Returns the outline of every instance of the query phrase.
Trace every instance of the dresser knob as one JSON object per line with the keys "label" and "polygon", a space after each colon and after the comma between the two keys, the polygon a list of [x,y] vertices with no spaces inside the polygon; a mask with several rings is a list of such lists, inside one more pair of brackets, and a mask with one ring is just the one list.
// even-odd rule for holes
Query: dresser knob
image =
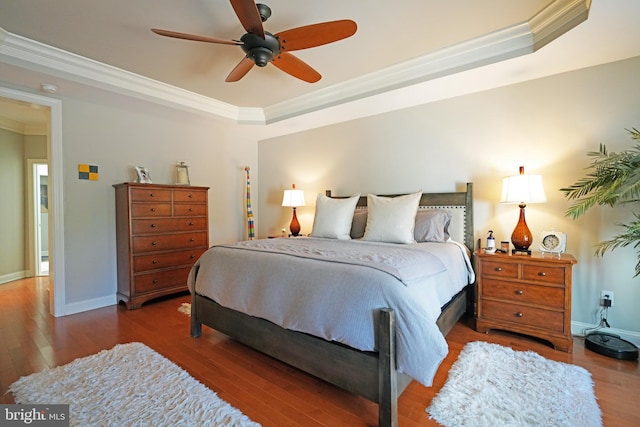
{"label": "dresser knob", "polygon": [[494,270],[498,272],[502,271],[502,267],[496,267]]}
{"label": "dresser knob", "polygon": [[523,295],[524,293],[524,291],[522,290],[516,290],[515,293],[517,295]]}
{"label": "dresser knob", "polygon": [[519,318],[523,317],[523,313],[521,312],[516,312],[514,315],[514,316]]}
{"label": "dresser knob", "polygon": [[156,240],[155,242],[154,240],[152,243],[153,246],[156,246],[157,244]]}
{"label": "dresser knob", "polygon": [[194,242],[196,240],[194,238],[190,238],[190,242]]}
{"label": "dresser knob", "polygon": [[547,275],[546,274],[545,272],[539,272],[538,275],[539,276],[543,277]]}
{"label": "dresser knob", "polygon": [[192,222],[190,222],[189,225],[192,226],[195,224]]}
{"label": "dresser knob", "polygon": [[150,193],[150,197],[155,197],[155,194],[154,193]]}
{"label": "dresser knob", "polygon": [[193,197],[192,194],[189,194],[188,197],[191,198]]}
{"label": "dresser knob", "polygon": [[158,279],[154,279],[153,282],[153,284],[157,284],[158,283]]}
{"label": "dresser knob", "polygon": [[156,208],[151,208],[151,210],[150,208],[151,212],[156,212]]}
{"label": "dresser knob", "polygon": [[190,257],[190,259],[194,259],[195,257],[195,255],[191,254]]}
{"label": "dresser knob", "polygon": [[156,228],[156,224],[151,224],[151,228]]}
{"label": "dresser knob", "polygon": [[159,262],[155,259],[153,259],[152,262],[152,264],[156,264]]}
{"label": "dresser knob", "polygon": [[192,212],[194,210],[191,208],[189,208],[189,212]]}

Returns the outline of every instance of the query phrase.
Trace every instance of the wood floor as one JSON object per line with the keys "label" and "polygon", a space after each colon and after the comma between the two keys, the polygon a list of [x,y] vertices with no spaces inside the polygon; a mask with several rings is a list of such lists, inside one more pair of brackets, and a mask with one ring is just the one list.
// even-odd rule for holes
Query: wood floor
{"label": "wood floor", "polygon": [[[188,294],[147,303],[140,310],[128,311],[121,305],[54,319],[48,313],[47,278],[32,278],[0,285],[0,403],[13,403],[11,394],[6,394],[9,385],[20,377],[110,348],[119,343],[142,342],[182,367],[228,402],[265,427],[308,426],[373,426],[377,424],[377,405],[343,391],[239,344],[204,326],[202,338],[194,339],[189,336],[189,317],[177,311],[181,303],[190,301]],[[447,373],[465,343],[476,340],[493,342],[520,350],[532,350],[550,359],[582,366],[590,371],[594,379],[596,395],[602,411],[605,426],[640,426],[640,369],[637,361],[621,361],[596,354],[584,348],[583,340],[574,337],[574,351],[570,354],[557,351],[535,340],[512,334],[497,332],[486,334],[477,333],[464,321],[460,321],[446,337],[451,351],[437,373],[434,386],[429,389],[413,381],[399,400],[399,423],[401,427],[439,425],[429,419],[425,409],[446,380]]]}

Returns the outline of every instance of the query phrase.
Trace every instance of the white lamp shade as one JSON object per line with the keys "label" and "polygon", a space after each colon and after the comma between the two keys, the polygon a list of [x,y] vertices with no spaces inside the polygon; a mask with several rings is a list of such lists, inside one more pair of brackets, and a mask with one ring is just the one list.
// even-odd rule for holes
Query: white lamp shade
{"label": "white lamp shade", "polygon": [[289,190],[285,190],[284,193],[282,204],[283,207],[294,207],[305,206],[304,194],[304,190],[291,189]]}
{"label": "white lamp shade", "polygon": [[546,202],[546,198],[541,175],[526,175],[522,174],[503,178],[503,183],[501,201],[503,203],[542,203]]}

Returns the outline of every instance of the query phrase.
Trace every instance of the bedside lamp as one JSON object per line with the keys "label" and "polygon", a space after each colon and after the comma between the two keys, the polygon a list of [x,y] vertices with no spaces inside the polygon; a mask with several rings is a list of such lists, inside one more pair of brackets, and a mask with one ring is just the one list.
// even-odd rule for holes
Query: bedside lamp
{"label": "bedside lamp", "polygon": [[304,191],[295,189],[295,184],[293,184],[292,189],[284,191],[282,206],[285,207],[293,207],[293,216],[290,225],[290,231],[293,236],[298,236],[301,228],[296,215],[296,207],[305,206],[304,195]]}
{"label": "bedside lamp", "polygon": [[518,222],[511,236],[511,241],[515,248],[514,252],[523,252],[531,255],[529,248],[532,243],[532,235],[526,223],[525,216],[525,211],[526,203],[544,203],[546,200],[541,175],[524,175],[524,166],[520,166],[518,175],[503,178],[503,186],[502,190],[501,203],[518,203],[520,208],[520,213]]}

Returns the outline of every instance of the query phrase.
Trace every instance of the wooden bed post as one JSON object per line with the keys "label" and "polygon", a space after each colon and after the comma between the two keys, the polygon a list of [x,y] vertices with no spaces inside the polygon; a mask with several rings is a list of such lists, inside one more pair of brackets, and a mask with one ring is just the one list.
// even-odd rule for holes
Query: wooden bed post
{"label": "wooden bed post", "polygon": [[379,356],[378,361],[379,383],[378,403],[379,405],[379,427],[398,427],[398,381],[396,367],[395,328],[395,314],[393,310],[388,308],[382,308],[379,313],[380,317],[378,325],[378,344]]}

